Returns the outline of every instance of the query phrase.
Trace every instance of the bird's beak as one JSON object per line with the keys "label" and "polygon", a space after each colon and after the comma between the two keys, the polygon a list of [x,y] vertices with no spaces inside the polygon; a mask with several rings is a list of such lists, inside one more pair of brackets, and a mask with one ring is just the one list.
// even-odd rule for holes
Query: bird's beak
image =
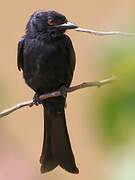
{"label": "bird's beak", "polygon": [[68,22],[57,26],[57,28],[65,30],[70,29],[75,29],[79,27],[75,24],[71,22]]}

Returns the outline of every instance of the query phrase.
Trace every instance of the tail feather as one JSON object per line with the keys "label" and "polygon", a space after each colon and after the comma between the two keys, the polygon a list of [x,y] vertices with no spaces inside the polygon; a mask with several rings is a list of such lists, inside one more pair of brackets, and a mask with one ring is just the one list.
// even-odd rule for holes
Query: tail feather
{"label": "tail feather", "polygon": [[58,97],[56,98],[51,98],[51,101],[50,99],[44,103],[43,102],[44,112],[44,139],[42,153],[40,160],[41,166],[41,172],[44,173],[52,170],[58,166],[59,165],[64,169],[69,172],[78,174],[80,172],[76,166],[74,156],[72,151],[70,142],[66,125],[64,106],[65,101],[63,97]]}

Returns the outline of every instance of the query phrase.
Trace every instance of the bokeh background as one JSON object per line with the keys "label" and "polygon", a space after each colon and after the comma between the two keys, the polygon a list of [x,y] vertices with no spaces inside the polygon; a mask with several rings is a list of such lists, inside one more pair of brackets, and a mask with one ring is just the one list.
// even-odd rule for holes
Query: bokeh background
{"label": "bokeh background", "polygon": [[[104,79],[109,77],[113,74],[117,75],[118,81],[100,88],[89,88],[74,92],[68,95],[68,105],[66,111],[68,129],[77,164],[80,170],[79,175],[73,175],[68,173],[59,167],[49,173],[41,175],[40,170],[39,158],[41,152],[43,137],[43,116],[42,107],[24,108],[5,117],[0,120],[0,180],[45,180],[60,179],[71,180],[75,179],[80,180],[84,179],[101,180],[135,180],[135,82],[135,37],[109,36],[96,36],[72,30],[68,32],[73,42],[77,58],[77,63],[73,81],[73,85],[86,81],[92,81]],[[70,0],[66,1],[60,0],[45,1],[41,0],[36,1],[32,0],[14,1],[5,0],[1,2],[0,11],[0,110],[2,110],[24,101],[32,99],[33,95],[33,91],[27,87],[23,80],[22,75],[17,69],[16,62],[17,47],[18,39],[25,33],[25,26],[31,14],[38,9],[53,9],[62,13],[71,21],[76,23],[81,27],[105,31],[118,30],[126,32],[135,32],[135,0],[94,0],[96,1],[88,0]]]}

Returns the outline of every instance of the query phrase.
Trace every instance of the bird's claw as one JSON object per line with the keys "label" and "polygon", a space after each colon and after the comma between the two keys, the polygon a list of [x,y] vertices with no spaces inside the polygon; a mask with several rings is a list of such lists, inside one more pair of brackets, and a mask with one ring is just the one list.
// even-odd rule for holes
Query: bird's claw
{"label": "bird's claw", "polygon": [[39,96],[39,94],[35,93],[34,97],[33,98],[33,102],[37,107],[40,103]]}
{"label": "bird's claw", "polygon": [[59,90],[62,96],[65,98],[67,97],[67,89],[65,85],[61,86]]}

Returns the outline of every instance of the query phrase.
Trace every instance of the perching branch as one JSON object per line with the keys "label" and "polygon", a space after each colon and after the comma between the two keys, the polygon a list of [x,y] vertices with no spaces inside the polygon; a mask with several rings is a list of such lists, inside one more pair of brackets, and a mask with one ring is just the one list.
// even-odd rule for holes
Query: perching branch
{"label": "perching branch", "polygon": [[117,31],[112,31],[108,32],[98,31],[92,30],[81,28],[77,28],[73,30],[83,32],[90,33],[96,35],[101,35],[99,36],[108,35],[116,35],[129,36],[135,36],[135,33],[129,33]]}
{"label": "perching branch", "polygon": [[[86,82],[79,85],[73,86],[67,89],[67,93],[74,92],[72,91],[78,90],[84,88],[91,87],[95,86],[100,87],[104,85],[112,82],[116,80],[116,77],[113,75],[112,77],[104,80],[92,82]],[[26,102],[20,103],[12,107],[1,112],[0,113],[0,118],[1,118],[8,115],[9,114],[23,107],[27,106],[32,107],[34,105],[33,100],[31,100]],[[45,100],[45,99],[53,97],[61,96],[61,92],[60,91],[56,91],[51,93],[41,95],[39,98],[39,101]]]}

